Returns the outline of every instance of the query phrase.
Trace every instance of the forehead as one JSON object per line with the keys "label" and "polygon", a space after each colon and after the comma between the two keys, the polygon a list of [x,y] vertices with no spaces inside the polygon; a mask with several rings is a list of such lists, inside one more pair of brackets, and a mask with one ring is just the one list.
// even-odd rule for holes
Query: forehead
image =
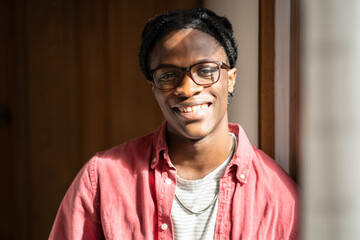
{"label": "forehead", "polygon": [[226,61],[226,56],[225,52],[218,42],[210,35],[194,29],[184,29],[180,30],[174,31],[164,36],[155,46],[150,55],[149,64],[151,70],[162,64],[170,64],[183,67],[188,66],[203,60]]}

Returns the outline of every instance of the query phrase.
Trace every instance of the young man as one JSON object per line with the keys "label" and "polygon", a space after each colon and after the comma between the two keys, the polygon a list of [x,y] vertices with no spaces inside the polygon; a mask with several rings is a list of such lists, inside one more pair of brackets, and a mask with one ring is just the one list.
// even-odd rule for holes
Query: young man
{"label": "young man", "polygon": [[157,100],[166,120],[160,128],[153,134],[129,141],[109,150],[97,154],[83,167],[68,191],[61,205],[49,239],[267,239],[295,239],[297,232],[297,210],[298,206],[296,186],[289,176],[268,156],[250,144],[243,129],[239,125],[228,123],[227,104],[235,86],[237,50],[231,25],[228,20],[206,9],[199,8],[165,13],[150,20],[145,27],[142,37],[142,44],[139,55],[141,67]]}

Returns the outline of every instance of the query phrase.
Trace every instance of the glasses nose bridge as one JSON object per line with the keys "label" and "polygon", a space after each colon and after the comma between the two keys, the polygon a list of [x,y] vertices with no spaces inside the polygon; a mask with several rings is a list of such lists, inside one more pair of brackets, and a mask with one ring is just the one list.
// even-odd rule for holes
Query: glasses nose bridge
{"label": "glasses nose bridge", "polygon": [[[177,86],[174,89],[175,93],[178,95],[188,96],[188,97],[195,94],[200,91],[204,87],[200,85],[193,79],[193,77],[191,73],[192,66],[184,68],[178,68],[181,69],[181,73],[182,75],[180,81],[179,81]],[[188,78],[190,79],[186,79],[186,77]]]}
{"label": "glasses nose bridge", "polygon": [[186,75],[196,84],[197,84],[193,77],[191,73],[191,70],[193,66],[188,66],[190,67],[180,68],[182,72],[182,77],[181,82],[185,76]]}
{"label": "glasses nose bridge", "polygon": [[191,78],[192,78],[191,71],[192,66],[188,66],[190,67],[181,68],[183,74],[183,78],[185,74]]}

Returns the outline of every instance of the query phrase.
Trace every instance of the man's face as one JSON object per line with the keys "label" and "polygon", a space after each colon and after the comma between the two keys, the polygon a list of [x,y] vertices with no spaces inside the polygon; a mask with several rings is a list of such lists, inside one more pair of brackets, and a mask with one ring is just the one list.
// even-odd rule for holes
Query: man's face
{"label": "man's face", "polygon": [[[175,89],[168,91],[164,91],[157,88],[152,81],[150,84],[152,89],[167,122],[167,131],[174,136],[191,140],[198,140],[216,133],[220,129],[227,128],[227,100],[228,93],[232,92],[235,83],[236,69],[226,70],[221,68],[220,79],[214,84],[207,87],[197,85],[189,76],[185,74],[181,82]],[[227,58],[223,49],[214,38],[207,34],[193,29],[186,29],[172,32],[160,40],[156,45],[150,56],[149,64],[151,69],[155,69],[160,65],[172,65],[178,67],[187,67],[199,62],[208,61],[219,61],[226,62]]]}

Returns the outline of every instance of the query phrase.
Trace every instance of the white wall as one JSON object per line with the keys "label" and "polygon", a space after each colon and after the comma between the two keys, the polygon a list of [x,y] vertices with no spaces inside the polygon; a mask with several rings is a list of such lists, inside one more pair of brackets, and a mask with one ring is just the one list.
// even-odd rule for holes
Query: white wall
{"label": "white wall", "polygon": [[231,21],[239,47],[238,48],[239,55],[238,62],[236,66],[237,70],[237,80],[235,88],[234,96],[229,107],[229,118],[231,122],[241,123],[253,145],[258,146],[258,61],[258,35],[259,31],[258,27],[259,23],[259,5],[258,0],[204,0],[204,7],[211,9],[219,15],[225,16]]}
{"label": "white wall", "polygon": [[303,27],[302,32],[302,77],[303,89],[302,104],[303,108],[302,165],[303,213],[303,239],[310,240],[347,240],[360,239],[360,97],[360,1],[352,0],[304,0],[302,8]]}

